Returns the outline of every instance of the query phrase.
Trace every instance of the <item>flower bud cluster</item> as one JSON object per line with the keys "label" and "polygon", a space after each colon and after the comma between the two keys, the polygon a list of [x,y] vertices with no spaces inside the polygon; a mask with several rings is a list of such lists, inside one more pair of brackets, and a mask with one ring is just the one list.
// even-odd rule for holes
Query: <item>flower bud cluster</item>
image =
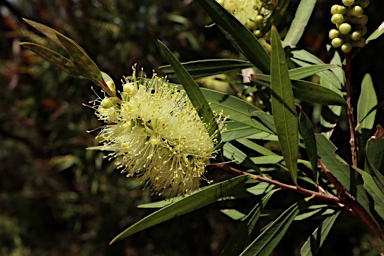
{"label": "flower bud cluster", "polygon": [[216,0],[221,5],[233,15],[257,37],[262,37],[263,35],[262,31],[266,23],[272,12],[271,10],[273,6],[271,6],[265,3],[265,0],[246,0],[242,1],[234,0]]}
{"label": "flower bud cluster", "polygon": [[329,37],[332,41],[331,42],[332,46],[336,48],[341,47],[341,50],[345,53],[349,53],[352,49],[352,47],[363,47],[365,44],[365,39],[364,37],[367,32],[366,24],[368,21],[368,16],[364,14],[364,10],[369,4],[369,0],[342,0],[343,5],[333,5],[331,8],[331,13],[332,15],[331,22],[336,25],[336,29],[331,29],[329,32]]}

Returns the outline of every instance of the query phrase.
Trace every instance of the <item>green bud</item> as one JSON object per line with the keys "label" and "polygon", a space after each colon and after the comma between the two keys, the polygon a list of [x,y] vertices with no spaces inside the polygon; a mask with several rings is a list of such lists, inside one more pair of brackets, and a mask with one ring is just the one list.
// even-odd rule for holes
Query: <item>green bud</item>
{"label": "green bud", "polygon": [[255,36],[259,38],[260,37],[262,37],[262,32],[259,30],[255,30],[253,33]]}
{"label": "green bud", "polygon": [[334,14],[331,18],[331,22],[334,24],[340,24],[344,22],[344,16],[341,14]]}
{"label": "green bud", "polygon": [[351,20],[351,21],[353,24],[362,25],[366,25],[368,21],[368,16],[366,15],[362,15],[359,17],[353,17]]}
{"label": "green bud", "polygon": [[345,53],[349,53],[352,49],[352,45],[350,43],[346,43],[341,46],[341,50]]}
{"label": "green bud", "polygon": [[255,19],[255,22],[260,23],[262,23],[264,19],[265,18],[261,15],[257,15]]}
{"label": "green bud", "polygon": [[107,97],[105,98],[101,101],[100,106],[103,108],[110,108],[114,105],[112,99],[113,98],[109,98]]}
{"label": "green bud", "polygon": [[340,47],[343,43],[343,40],[340,38],[335,38],[331,41],[331,45],[335,48],[336,48]]}
{"label": "green bud", "polygon": [[359,31],[354,31],[351,35],[351,39],[355,41],[358,41],[362,36],[361,32]]}
{"label": "green bud", "polygon": [[135,95],[137,93],[138,89],[136,83],[132,82],[129,82],[123,85],[123,92],[127,93],[130,96]]}
{"label": "green bud", "polygon": [[337,29],[331,29],[329,32],[329,38],[332,39],[339,37],[340,33]]}
{"label": "green bud", "polygon": [[354,5],[356,6],[353,6],[351,10],[349,11],[352,16],[354,16],[359,17],[363,15],[364,11],[362,7],[358,5]]}
{"label": "green bud", "polygon": [[354,4],[356,2],[353,0],[342,0],[343,4],[346,6],[350,6]]}
{"label": "green bud", "polygon": [[340,23],[339,29],[340,33],[345,35],[349,33],[350,32],[352,28],[350,24],[346,23],[342,23],[341,25]]}
{"label": "green bud", "polygon": [[331,8],[331,13],[332,15],[337,14],[345,14],[347,13],[347,9],[343,6],[339,5],[333,5]]}
{"label": "green bud", "polygon": [[366,42],[366,39],[365,38],[361,38],[357,41],[353,42],[351,42],[352,46],[358,47],[362,47],[365,46]]}

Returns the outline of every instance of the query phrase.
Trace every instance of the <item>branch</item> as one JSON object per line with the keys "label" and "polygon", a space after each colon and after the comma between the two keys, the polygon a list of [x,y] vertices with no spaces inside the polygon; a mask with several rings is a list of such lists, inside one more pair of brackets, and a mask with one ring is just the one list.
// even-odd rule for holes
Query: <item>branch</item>
{"label": "branch", "polygon": [[215,166],[221,169],[232,172],[233,173],[239,175],[249,175],[252,179],[257,180],[261,182],[265,182],[276,186],[284,190],[287,190],[292,191],[306,195],[314,198],[318,198],[327,201],[337,204],[341,207],[344,207],[341,203],[340,199],[337,197],[330,194],[326,194],[306,189],[296,186],[286,184],[269,178],[265,176],[260,176],[241,171],[228,165],[220,163],[214,163],[210,166]]}

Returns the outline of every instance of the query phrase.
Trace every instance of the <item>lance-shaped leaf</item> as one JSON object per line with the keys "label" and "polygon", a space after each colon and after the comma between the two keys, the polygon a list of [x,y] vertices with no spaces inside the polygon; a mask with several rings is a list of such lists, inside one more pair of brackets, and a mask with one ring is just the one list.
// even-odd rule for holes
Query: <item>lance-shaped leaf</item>
{"label": "lance-shaped leaf", "polygon": [[370,111],[373,108],[378,104],[378,102],[373,84],[372,79],[370,74],[366,74],[363,79],[361,86],[361,91],[358,102],[357,107],[357,119],[359,123],[359,132],[362,132],[362,129],[372,129],[375,121],[376,110]]}
{"label": "lance-shaped leaf", "polygon": [[98,67],[94,62],[88,55],[83,48],[79,46],[76,42],[69,38],[57,32],[57,36],[60,41],[65,47],[73,59],[75,64],[78,68],[79,69],[85,73],[85,75],[84,76],[94,82],[95,84],[102,85],[103,81],[102,75]]}
{"label": "lance-shaped leaf", "polygon": [[[366,149],[366,153],[365,166],[364,170],[370,174],[373,178],[380,189],[384,192],[384,140],[384,136],[377,138],[376,136],[370,138],[367,142]],[[375,133],[379,135],[380,129],[384,130],[378,125],[378,132]]]}
{"label": "lance-shaped leaf", "polygon": [[297,215],[300,211],[300,207],[304,204],[301,200],[291,206],[285,211],[275,220],[251,243],[240,255],[243,256],[255,256],[270,255],[278,244]]}
{"label": "lance-shaped leaf", "polygon": [[384,33],[384,22],[382,22],[378,28],[367,38],[366,43],[370,43],[369,42],[378,38]]}
{"label": "lance-shaped leaf", "polygon": [[275,192],[279,190],[275,189],[266,194],[261,201],[261,202],[256,205],[248,214],[242,221],[237,228],[235,232],[227,243],[221,254],[223,256],[239,255],[240,252],[244,249],[253,230],[260,216],[262,211],[273,194]]}
{"label": "lance-shaped leaf", "polygon": [[216,122],[215,116],[207,101],[204,96],[199,87],[190,75],[178,60],[168,48],[163,43],[159,41],[162,50],[165,56],[171,65],[187,94],[193,105],[200,117],[208,126],[208,131],[209,135],[213,135],[216,131],[215,137],[216,135],[217,143],[221,143],[221,138],[220,133],[218,130],[218,126]]}
{"label": "lance-shaped leaf", "polygon": [[[211,76],[213,75],[226,73],[232,71],[238,70],[255,66],[248,61],[233,59],[208,59],[206,60],[201,60],[186,62],[181,63],[188,72],[193,78],[197,78]],[[171,65],[165,65],[158,68],[168,76],[174,75],[174,71]]]}
{"label": "lance-shaped leaf", "polygon": [[61,69],[65,72],[75,77],[82,78],[83,78],[83,74],[82,73],[76,66],[72,61],[61,55],[43,46],[35,44],[35,43],[24,42],[19,44],[22,45],[22,46],[34,52],[41,57],[45,59],[52,64]]}
{"label": "lance-shaped leaf", "polygon": [[127,237],[133,234],[148,228],[166,221],[176,217],[190,212],[203,207],[212,203],[226,196],[237,187],[245,182],[249,178],[245,174],[204,188],[190,195],[185,197],[180,200],[165,207],[151,214],[137,222],[125,230],[113,239],[110,244]]}
{"label": "lance-shaped leaf", "polygon": [[315,229],[315,230],[301,248],[300,252],[302,256],[312,256],[316,255],[318,251],[324,242],[340,213],[340,211],[325,219],[318,228]]}
{"label": "lance-shaped leaf", "polygon": [[289,72],[290,79],[298,80],[301,79],[311,76],[328,69],[336,68],[339,66],[332,64],[317,64],[319,65],[314,65],[302,67],[294,68],[295,69],[290,69]]}
{"label": "lance-shaped leaf", "polygon": [[284,50],[281,44],[279,35],[275,27],[272,27],[271,34],[271,43],[272,47],[271,62],[271,96],[272,112],[277,133],[279,140],[280,146],[286,165],[294,183],[297,184],[297,172],[298,146],[298,121],[296,113],[293,93],[285,56]]}
{"label": "lance-shaped leaf", "polygon": [[302,138],[303,138],[307,153],[308,157],[310,161],[315,179],[316,184],[318,184],[319,172],[317,165],[317,154],[316,139],[314,133],[313,127],[311,122],[305,113],[302,109],[300,109],[299,122],[300,130]]}
{"label": "lance-shaped leaf", "polygon": [[314,9],[316,2],[316,0],[307,0],[305,1],[300,1],[300,3],[296,11],[295,16],[285,37],[283,44],[286,45],[290,45],[295,46],[299,41],[305,29]]}
{"label": "lance-shaped leaf", "polygon": [[212,0],[197,0],[203,8],[215,23],[223,32],[225,35],[238,50],[252,63],[264,73],[269,73],[270,65],[270,58],[268,54],[263,47],[259,42],[255,36],[239,21],[217,2]]}

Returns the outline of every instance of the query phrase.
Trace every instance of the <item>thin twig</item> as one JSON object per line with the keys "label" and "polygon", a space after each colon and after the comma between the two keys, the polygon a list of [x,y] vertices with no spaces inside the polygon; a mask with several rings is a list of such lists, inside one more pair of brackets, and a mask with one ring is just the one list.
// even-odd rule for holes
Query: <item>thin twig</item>
{"label": "thin twig", "polygon": [[346,53],[345,55],[346,65],[345,64],[344,69],[346,80],[346,89],[347,93],[346,97],[347,109],[347,113],[349,126],[350,136],[350,140],[349,142],[351,147],[352,165],[356,167],[357,167],[357,151],[356,138],[355,127],[353,109],[352,100],[351,67],[351,62],[352,58],[350,53]]}
{"label": "thin twig", "polygon": [[330,194],[326,194],[306,189],[297,186],[285,184],[275,180],[269,178],[265,176],[261,176],[252,174],[239,170],[228,165],[219,163],[214,163],[216,164],[212,164],[212,165],[224,170],[229,171],[235,174],[240,175],[248,175],[253,179],[257,180],[261,182],[265,182],[276,186],[284,190],[287,190],[292,191],[306,195],[312,197],[317,198],[337,204],[341,207],[344,207],[341,203],[339,198],[335,196]]}

